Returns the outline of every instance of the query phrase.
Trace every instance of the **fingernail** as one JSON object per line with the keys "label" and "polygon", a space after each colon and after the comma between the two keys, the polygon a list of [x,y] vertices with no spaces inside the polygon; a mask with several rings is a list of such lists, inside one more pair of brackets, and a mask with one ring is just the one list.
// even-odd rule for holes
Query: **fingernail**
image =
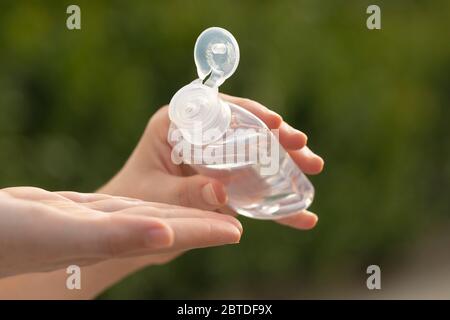
{"label": "fingernail", "polygon": [[241,222],[237,219],[233,218],[232,220],[226,222],[231,224],[237,229],[238,229],[240,234],[244,233],[243,232],[243,228]]}
{"label": "fingernail", "polygon": [[307,135],[302,132],[298,130],[294,129],[297,132],[295,133],[298,137],[299,142],[301,145],[301,147],[305,146],[307,143],[308,139]]}
{"label": "fingernail", "polygon": [[240,240],[242,233],[234,224],[233,227],[234,231],[233,232],[235,237],[236,237],[234,241],[230,242],[232,244],[236,244],[240,242]]}
{"label": "fingernail", "polygon": [[239,220],[236,219],[237,223],[234,223],[234,225],[239,231],[241,235],[243,233],[243,229],[242,225]]}
{"label": "fingernail", "polygon": [[148,247],[155,248],[165,248],[171,246],[173,241],[172,236],[168,229],[167,229],[163,227],[156,227],[158,228],[151,229],[147,232],[147,236],[146,241]]}
{"label": "fingernail", "polygon": [[308,139],[308,137],[305,133],[301,132],[300,133],[302,134],[305,141],[305,145],[307,143]]}
{"label": "fingernail", "polygon": [[205,201],[206,202],[211,205],[220,205],[220,203],[217,197],[213,187],[212,183],[208,183],[203,187],[201,192],[202,194],[202,196]]}
{"label": "fingernail", "polygon": [[311,227],[317,226],[315,225],[317,224],[319,219],[317,215],[313,213],[309,212],[308,211],[308,216],[311,218],[312,222]]}
{"label": "fingernail", "polygon": [[312,217],[317,220],[318,220],[318,216],[314,213],[309,211],[304,211],[303,214],[307,216]]}
{"label": "fingernail", "polygon": [[323,158],[317,155],[316,156],[322,163],[322,165],[324,165],[324,161]]}

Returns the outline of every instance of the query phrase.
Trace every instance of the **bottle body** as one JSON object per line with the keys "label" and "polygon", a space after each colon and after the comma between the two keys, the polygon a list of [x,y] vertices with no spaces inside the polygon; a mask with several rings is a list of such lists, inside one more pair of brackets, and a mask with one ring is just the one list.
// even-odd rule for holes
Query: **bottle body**
{"label": "bottle body", "polygon": [[[214,178],[220,181],[225,185],[229,199],[228,205],[241,215],[259,219],[276,219],[288,216],[307,208],[312,203],[314,195],[314,189],[311,183],[296,165],[286,151],[279,145],[278,140],[262,121],[250,112],[236,105],[222,101],[231,110],[231,120],[227,131],[223,137],[202,147],[203,151],[209,154],[215,153],[215,157],[221,157],[224,161],[204,163],[206,161],[193,161],[191,156],[180,153],[182,160],[200,174]],[[174,139],[169,132],[169,142],[172,146],[180,145],[180,139]],[[265,161],[269,158],[261,155],[261,149],[270,152],[270,161]],[[177,128],[173,123],[171,129]],[[270,145],[267,150],[268,140]]]}

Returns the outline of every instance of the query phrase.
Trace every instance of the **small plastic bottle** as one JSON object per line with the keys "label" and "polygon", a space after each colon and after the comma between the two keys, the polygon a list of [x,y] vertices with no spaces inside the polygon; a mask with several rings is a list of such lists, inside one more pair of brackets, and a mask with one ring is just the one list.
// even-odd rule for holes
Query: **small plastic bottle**
{"label": "small plastic bottle", "polygon": [[295,164],[286,151],[280,146],[276,137],[258,117],[241,107],[221,99],[218,93],[218,87],[235,72],[239,61],[239,47],[234,37],[225,29],[215,27],[204,30],[195,43],[194,55],[199,79],[181,88],[172,98],[169,107],[169,115],[171,122],[168,140],[172,147],[172,161],[188,164],[198,173],[215,178],[224,183],[228,196],[228,205],[237,212],[242,215],[258,219],[276,219],[288,216],[307,208],[313,201],[314,189],[312,184]]}

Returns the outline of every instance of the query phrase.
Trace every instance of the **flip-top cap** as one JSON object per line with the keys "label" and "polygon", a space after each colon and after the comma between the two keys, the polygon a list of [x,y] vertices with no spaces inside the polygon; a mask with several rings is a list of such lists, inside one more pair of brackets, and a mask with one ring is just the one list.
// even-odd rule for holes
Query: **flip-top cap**
{"label": "flip-top cap", "polygon": [[196,81],[185,86],[178,91],[172,98],[169,105],[169,117],[181,132],[184,138],[190,143],[196,145],[203,145],[211,143],[223,136],[230,124],[231,118],[231,113],[229,107],[219,99],[217,88],[212,88]]}
{"label": "flip-top cap", "polygon": [[228,78],[234,73],[239,63],[240,56],[238,43],[231,33],[222,28],[216,27],[211,27],[202,32],[197,39],[194,50],[194,57],[198,75],[200,79],[204,80],[208,77],[205,84],[211,87],[218,87]]}

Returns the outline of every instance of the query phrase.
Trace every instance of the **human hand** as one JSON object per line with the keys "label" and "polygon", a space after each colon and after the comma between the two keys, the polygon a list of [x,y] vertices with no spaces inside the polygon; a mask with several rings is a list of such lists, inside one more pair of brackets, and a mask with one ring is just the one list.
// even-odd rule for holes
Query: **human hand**
{"label": "human hand", "polygon": [[113,196],[102,194],[86,194],[71,192],[49,192],[42,189],[27,187],[0,189],[0,278],[24,273],[56,270],[74,264],[81,266],[92,264],[113,258],[132,257],[155,254],[159,256],[189,249],[235,243],[239,241],[242,230],[239,221],[232,217],[200,210]]}
{"label": "human hand", "polygon": [[[168,107],[164,106],[150,120],[146,129],[141,139],[133,153],[123,168],[107,185],[102,188],[100,192],[116,195],[133,197],[148,200],[211,210],[229,211],[226,207],[227,197],[224,185],[220,182],[212,178],[191,173],[183,166],[175,165],[171,159],[171,147],[167,141],[168,132],[170,124],[168,116]],[[266,123],[270,129],[279,129],[279,136],[280,142],[303,172],[307,174],[316,174],[322,171],[324,161],[306,146],[307,138],[305,134],[289,126],[279,115],[256,102],[246,99],[223,95],[222,98],[238,105],[253,113]],[[307,211],[302,211],[297,214],[275,221],[279,223],[300,229],[309,229],[315,226],[317,219],[316,215]]]}
{"label": "human hand", "polygon": [[[122,170],[106,185],[99,191],[104,193],[138,198],[149,201],[155,201],[208,209],[224,208],[226,201],[226,193],[221,183],[211,178],[187,174],[183,167],[174,165],[171,160],[171,149],[167,142],[169,123],[167,107],[163,107],[151,119],[138,145]],[[178,249],[158,250],[144,249],[146,256],[107,260],[83,269],[83,273],[88,280],[89,286],[82,291],[87,297],[93,297],[106,288],[128,274],[150,264],[163,264],[170,261],[183,251],[194,247],[202,241],[195,233],[184,233],[184,240],[191,244]],[[223,95],[223,98],[241,106],[254,113],[272,129],[280,128],[280,142],[303,172],[310,174],[318,174],[322,169],[324,161],[306,147],[306,136],[283,122],[280,116],[257,103],[250,100]],[[35,282],[45,281],[50,284],[54,283],[54,287],[46,290],[58,296],[67,294],[67,290],[60,291],[59,285],[66,274],[56,271],[42,278],[24,277],[5,286],[10,291],[18,285],[33,287]],[[296,215],[275,221],[300,229],[308,229],[314,227],[318,217],[308,212],[301,212]],[[227,236],[217,241],[211,241],[210,246],[239,240],[231,229],[225,232]],[[45,264],[33,253],[30,260],[37,259],[34,263],[42,269],[56,268],[58,264],[49,262]],[[8,196],[4,191],[0,193],[0,220],[5,206],[4,198]],[[238,223],[234,218],[218,214],[212,219],[230,219],[231,224]],[[180,209],[179,213],[190,217],[190,213]],[[0,270],[0,277],[9,271],[4,268]],[[30,270],[30,261],[22,270]],[[202,224],[200,216],[195,222]],[[223,223],[222,227],[228,229],[228,224]],[[214,233],[210,232],[209,237],[214,239]],[[106,256],[111,256],[111,250],[107,251]],[[212,218],[211,213],[206,213],[209,219]],[[5,228],[6,224],[0,227],[0,232]],[[0,254],[0,265],[4,265]],[[171,218],[176,221],[182,218]],[[59,249],[64,251],[63,245]],[[67,219],[74,220],[73,216]],[[92,230],[92,227],[83,231]],[[193,222],[193,218],[187,218]],[[72,222],[72,226],[78,223]],[[67,237],[66,242],[71,240]],[[80,242],[85,243],[86,239]]]}

